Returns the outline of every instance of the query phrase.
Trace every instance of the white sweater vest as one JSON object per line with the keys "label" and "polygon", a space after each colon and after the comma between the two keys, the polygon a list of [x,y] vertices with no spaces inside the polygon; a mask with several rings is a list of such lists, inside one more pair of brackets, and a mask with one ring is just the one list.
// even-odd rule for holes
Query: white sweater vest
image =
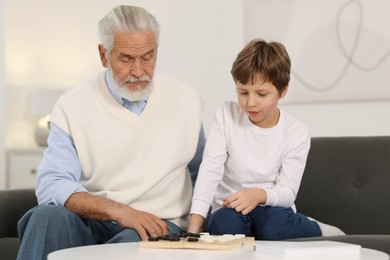
{"label": "white sweater vest", "polygon": [[190,87],[170,77],[161,77],[155,76],[153,81],[154,89],[142,114],[138,116],[124,108],[110,95],[102,73],[95,84],[74,89],[63,96],[57,103],[51,116],[51,121],[62,129],[73,138],[75,146],[81,165],[82,172],[79,182],[92,194],[114,200],[128,205],[136,209],[149,212],[159,217],[173,222],[182,228],[186,229],[192,191],[190,177],[187,169],[187,165],[193,157],[196,151],[201,121],[201,103],[199,98]]}

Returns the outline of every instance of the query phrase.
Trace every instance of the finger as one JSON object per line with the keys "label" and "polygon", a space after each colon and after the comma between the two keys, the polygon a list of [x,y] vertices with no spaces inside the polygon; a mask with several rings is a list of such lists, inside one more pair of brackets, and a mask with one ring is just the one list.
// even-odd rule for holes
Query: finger
{"label": "finger", "polygon": [[256,206],[248,205],[250,206],[245,207],[242,211],[241,213],[244,215],[246,215],[250,213]]}
{"label": "finger", "polygon": [[250,204],[246,206],[241,212],[243,215],[247,215],[248,214],[253,210],[256,208],[257,204]]}
{"label": "finger", "polygon": [[237,199],[237,200],[231,202],[230,205],[231,208],[237,209],[237,207],[241,207],[242,209],[243,202],[241,200]]}
{"label": "finger", "polygon": [[148,220],[145,221],[143,225],[147,232],[151,237],[155,237],[168,234],[168,231],[167,224],[156,216],[150,215]]}
{"label": "finger", "polygon": [[237,199],[236,196],[233,195],[235,194],[231,195],[224,199],[224,204],[222,205],[227,206],[233,202]]}
{"label": "finger", "polygon": [[156,222],[159,228],[160,234],[158,235],[167,235],[168,233],[168,228],[167,224],[163,221],[160,219],[158,217]]}
{"label": "finger", "polygon": [[251,210],[248,208],[244,208],[241,212],[242,215],[247,215]]}
{"label": "finger", "polygon": [[235,207],[234,208],[236,212],[240,212],[245,209],[245,207],[239,204]]}
{"label": "finger", "polygon": [[150,237],[156,237],[162,235],[162,232],[159,226],[154,220],[151,220],[147,222],[144,224],[145,231],[146,230]]}
{"label": "finger", "polygon": [[143,226],[142,225],[138,225],[134,227],[135,230],[138,234],[142,240],[148,240],[148,236],[147,232]]}
{"label": "finger", "polygon": [[229,208],[233,208],[232,205],[233,202],[225,202],[223,205],[224,207]]}
{"label": "finger", "polygon": [[230,203],[226,198],[223,202],[222,206],[227,207],[228,207],[228,206]]}
{"label": "finger", "polygon": [[248,203],[242,202],[241,203],[237,203],[236,207],[235,208],[236,212],[241,212],[243,215],[243,211],[251,207],[249,206],[251,205],[246,204]]}

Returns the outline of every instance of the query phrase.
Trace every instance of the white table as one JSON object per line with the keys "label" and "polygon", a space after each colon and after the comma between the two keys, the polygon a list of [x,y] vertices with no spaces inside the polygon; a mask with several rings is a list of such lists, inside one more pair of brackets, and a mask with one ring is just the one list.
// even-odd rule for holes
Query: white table
{"label": "white table", "polygon": [[[181,249],[159,249],[139,248],[138,243],[117,243],[115,244],[109,244],[88,246],[65,249],[50,253],[48,256],[48,260],[106,260],[116,260],[129,259],[134,260],[157,259],[161,260],[170,259],[180,259],[191,260],[198,259],[215,260],[213,259],[234,260],[255,259],[268,260],[287,259],[312,260],[313,256],[305,258],[301,257],[297,258],[284,258],[261,254],[259,252],[253,251],[253,246],[248,246],[236,249],[228,250],[203,250]],[[385,253],[375,250],[365,248],[361,248],[361,255],[353,255],[331,256],[316,256],[315,259],[320,260],[388,260],[390,256]]]}

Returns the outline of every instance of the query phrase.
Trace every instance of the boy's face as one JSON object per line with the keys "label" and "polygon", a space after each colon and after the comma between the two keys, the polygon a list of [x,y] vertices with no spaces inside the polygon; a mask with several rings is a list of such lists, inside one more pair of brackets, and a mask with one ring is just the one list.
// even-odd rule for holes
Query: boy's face
{"label": "boy's face", "polygon": [[280,96],[276,87],[270,82],[264,82],[263,78],[259,75],[255,77],[253,84],[249,83],[245,85],[237,81],[236,88],[239,106],[243,109],[248,116],[252,123],[260,127],[264,128],[268,128],[272,127],[276,125],[279,119],[279,110],[277,107],[278,101],[286,95],[287,91],[287,86]]}

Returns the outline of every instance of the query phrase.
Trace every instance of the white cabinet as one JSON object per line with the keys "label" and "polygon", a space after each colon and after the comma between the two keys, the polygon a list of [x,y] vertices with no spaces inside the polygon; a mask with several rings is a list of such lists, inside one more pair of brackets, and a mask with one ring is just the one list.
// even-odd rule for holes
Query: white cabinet
{"label": "white cabinet", "polygon": [[7,150],[7,189],[31,188],[35,188],[35,183],[37,172],[38,166],[42,159],[43,155],[43,148],[33,148],[29,149],[11,149]]}

